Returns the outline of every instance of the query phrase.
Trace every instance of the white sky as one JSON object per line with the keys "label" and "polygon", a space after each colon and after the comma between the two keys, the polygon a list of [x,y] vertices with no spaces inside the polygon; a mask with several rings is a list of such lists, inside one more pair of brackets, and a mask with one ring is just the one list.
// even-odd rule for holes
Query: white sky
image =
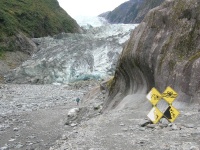
{"label": "white sky", "polygon": [[124,2],[129,0],[58,0],[59,3],[62,8],[73,18],[77,17],[78,16],[96,16],[104,12],[113,10],[115,8]]}

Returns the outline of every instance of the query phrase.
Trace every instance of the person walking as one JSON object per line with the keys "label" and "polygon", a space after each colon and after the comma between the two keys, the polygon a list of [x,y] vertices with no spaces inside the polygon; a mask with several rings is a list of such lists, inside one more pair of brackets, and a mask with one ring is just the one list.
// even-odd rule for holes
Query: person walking
{"label": "person walking", "polygon": [[76,102],[78,106],[79,105],[80,99],[81,98],[76,98]]}

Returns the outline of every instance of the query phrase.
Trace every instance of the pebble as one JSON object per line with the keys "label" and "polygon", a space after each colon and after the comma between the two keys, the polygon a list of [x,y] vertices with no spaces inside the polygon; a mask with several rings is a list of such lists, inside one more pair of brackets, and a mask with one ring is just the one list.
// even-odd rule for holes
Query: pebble
{"label": "pebble", "polygon": [[30,142],[31,143],[27,143],[28,146],[30,146],[34,144]]}
{"label": "pebble", "polygon": [[167,127],[169,125],[167,124],[159,124],[160,127],[163,128]]}
{"label": "pebble", "polygon": [[19,149],[23,147],[23,145],[21,144],[17,144],[15,148]]}
{"label": "pebble", "polygon": [[74,127],[78,125],[75,123],[70,124],[71,127]]}
{"label": "pebble", "polygon": [[125,132],[129,130],[126,128],[122,128],[124,129],[120,129]]}
{"label": "pebble", "polygon": [[12,142],[16,140],[16,139],[11,138],[9,141],[10,142]]}
{"label": "pebble", "polygon": [[121,123],[120,122],[120,126],[125,126],[125,124]]}
{"label": "pebble", "polygon": [[171,130],[178,130],[178,128],[176,124],[172,124],[171,128],[173,129]]}
{"label": "pebble", "polygon": [[67,140],[68,138],[68,136],[66,135],[62,135],[61,141],[62,140]]}
{"label": "pebble", "polygon": [[138,129],[141,131],[145,131],[145,128],[143,127]]}
{"label": "pebble", "polygon": [[156,124],[149,124],[145,127],[150,128],[155,128],[156,126]]}
{"label": "pebble", "polygon": [[37,137],[32,135],[30,136],[28,136],[27,139],[33,139]]}
{"label": "pebble", "polygon": [[5,129],[3,125],[0,125],[0,131],[4,131]]}
{"label": "pebble", "polygon": [[20,129],[18,128],[13,128],[13,131],[18,131]]}

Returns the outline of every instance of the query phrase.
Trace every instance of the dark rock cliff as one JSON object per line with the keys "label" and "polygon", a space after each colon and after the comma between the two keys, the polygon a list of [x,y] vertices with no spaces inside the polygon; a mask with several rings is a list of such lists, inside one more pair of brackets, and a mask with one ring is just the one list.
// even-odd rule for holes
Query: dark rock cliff
{"label": "dark rock cliff", "polygon": [[164,0],[130,0],[122,4],[116,8],[112,11],[101,14],[100,16],[105,18],[111,23],[140,23],[143,19],[145,15],[149,12],[149,10],[155,7],[160,5]]}
{"label": "dark rock cliff", "polygon": [[135,93],[142,93],[146,94],[152,87],[155,87],[162,93],[167,86],[170,86],[176,90],[179,95],[176,101],[190,103],[200,102],[200,2],[197,0],[168,0],[161,5],[161,6],[150,11],[140,25],[134,30],[130,39],[124,48],[118,63],[114,78],[112,82],[108,99],[105,104],[107,109],[116,107],[127,95]]}

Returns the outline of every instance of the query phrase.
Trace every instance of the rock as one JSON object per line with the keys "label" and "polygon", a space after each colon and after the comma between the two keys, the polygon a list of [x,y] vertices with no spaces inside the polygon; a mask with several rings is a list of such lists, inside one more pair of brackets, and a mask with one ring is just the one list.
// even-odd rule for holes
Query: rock
{"label": "rock", "polygon": [[143,127],[138,129],[141,131],[145,131],[145,128]]}
{"label": "rock", "polygon": [[145,121],[139,126],[144,127],[148,125],[153,123],[150,121]]}
{"label": "rock", "polygon": [[76,117],[78,112],[79,112],[80,109],[78,108],[73,108],[69,110],[67,115],[69,118]]}
{"label": "rock", "polygon": [[68,119],[65,123],[65,125],[70,125],[71,123],[70,119],[69,121]]}
{"label": "rock", "polygon": [[13,128],[13,131],[18,131],[20,129],[18,128]]}
{"label": "rock", "polygon": [[173,129],[171,130],[178,130],[179,129],[176,124],[172,124],[171,128]]}
{"label": "rock", "polygon": [[158,125],[154,124],[149,124],[145,127],[150,128],[154,128]]}
{"label": "rock", "polygon": [[167,127],[169,125],[167,124],[159,124],[160,127],[163,128]]}
{"label": "rock", "polygon": [[35,139],[37,137],[33,135],[30,136],[28,136],[27,139]]}
{"label": "rock", "polygon": [[167,124],[168,126],[169,122],[166,118],[161,118],[160,121],[161,124],[165,124],[166,125]]}
{"label": "rock", "polygon": [[5,129],[6,128],[2,125],[0,125],[0,131],[4,131]]}
{"label": "rock", "polygon": [[70,124],[71,127],[74,127],[78,125],[75,123]]}
{"label": "rock", "polygon": [[61,140],[67,140],[68,138],[68,136],[64,134],[64,136],[63,134]]}
{"label": "rock", "polygon": [[125,124],[124,123],[120,123],[120,126],[125,126]]}
{"label": "rock", "polygon": [[22,148],[24,145],[23,145],[19,143],[19,144],[16,145],[15,148],[18,149]]}
{"label": "rock", "polygon": [[94,110],[101,110],[102,108],[103,103],[98,104],[100,103],[95,103],[93,107],[94,107]]}
{"label": "rock", "polygon": [[196,146],[192,146],[191,145],[190,150],[198,150],[200,149]]}
{"label": "rock", "polygon": [[9,150],[9,147],[7,146],[3,146],[5,147],[0,147],[0,150]]}
{"label": "rock", "polygon": [[12,142],[16,140],[16,139],[11,138],[9,141],[10,142]]}
{"label": "rock", "polygon": [[102,94],[106,94],[106,90],[102,90],[101,92]]}
{"label": "rock", "polygon": [[121,130],[125,132],[129,131],[128,130],[128,128],[122,128]]}

